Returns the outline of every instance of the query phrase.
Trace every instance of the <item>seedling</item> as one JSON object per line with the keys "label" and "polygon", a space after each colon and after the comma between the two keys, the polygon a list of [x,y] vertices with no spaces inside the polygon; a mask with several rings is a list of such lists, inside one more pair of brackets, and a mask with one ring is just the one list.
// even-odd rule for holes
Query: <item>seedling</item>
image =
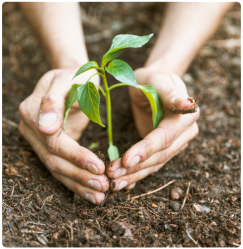
{"label": "seedling", "polygon": [[[163,109],[155,88],[150,85],[138,85],[136,81],[134,73],[131,67],[126,62],[114,58],[118,57],[125,48],[137,48],[142,46],[147,43],[153,34],[145,36],[127,35],[118,35],[114,37],[110,48],[103,57],[100,66],[95,61],[91,61],[82,66],[75,75],[74,78],[87,70],[94,69],[98,70],[98,72],[91,75],[85,84],[73,84],[66,100],[65,106],[64,129],[69,112],[71,107],[77,99],[81,110],[89,119],[103,127],[105,127],[101,120],[99,111],[100,97],[97,87],[99,88],[106,100],[107,116],[107,130],[109,143],[108,152],[110,161],[119,158],[118,148],[113,144],[112,129],[111,102],[110,94],[111,90],[118,87],[127,85],[135,87],[143,91],[150,103],[152,111],[152,118],[154,127],[156,128],[161,120],[163,115]],[[120,83],[118,83],[109,87],[106,78],[106,72],[115,77]],[[91,82],[92,77],[96,75],[100,75],[103,81],[103,87],[98,86]],[[109,63],[107,67],[107,63]]]}

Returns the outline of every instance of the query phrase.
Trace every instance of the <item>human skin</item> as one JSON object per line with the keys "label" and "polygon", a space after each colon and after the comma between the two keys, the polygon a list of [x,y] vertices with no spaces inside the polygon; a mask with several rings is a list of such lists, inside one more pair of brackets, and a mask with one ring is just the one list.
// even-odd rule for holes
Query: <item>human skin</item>
{"label": "human skin", "polygon": [[217,29],[224,14],[234,3],[170,3],[166,11],[164,21],[155,44],[143,68],[137,69],[135,73],[138,84],[151,85],[155,87],[164,106],[164,118],[155,130],[151,120],[151,110],[149,102],[142,92],[134,88],[129,87],[132,109],[136,126],[140,135],[143,139],[129,149],[121,158],[110,163],[107,169],[107,176],[113,179],[110,184],[110,188],[114,191],[119,190],[123,188],[130,189],[134,187],[137,181],[157,171],[164,166],[166,162],[181,151],[185,149],[190,141],[198,135],[198,128],[196,121],[199,117],[200,110],[193,114],[182,115],[180,114],[173,114],[171,106],[181,109],[193,104],[186,100],[189,97],[184,82],[180,79],[186,71],[197,53],[203,45],[213,34]]}
{"label": "human skin", "polygon": [[[39,157],[54,177],[74,192],[95,204],[100,204],[105,198],[104,192],[108,190],[109,183],[105,173],[105,165],[94,153],[79,145],[76,141],[81,135],[89,121],[79,108],[76,102],[72,108],[68,118],[65,132],[60,132],[63,120],[65,99],[73,83],[84,83],[90,73],[88,72],[75,78],[75,82],[70,81],[78,68],[89,61],[85,46],[78,3],[20,3],[21,8],[35,33],[41,45],[48,63],[53,70],[49,71],[39,80],[32,94],[20,104],[19,111],[22,120],[19,126],[20,132],[31,145]],[[137,69],[135,73],[138,84],[151,84],[156,88],[164,106],[164,118],[157,128],[153,130],[151,118],[151,110],[147,100],[142,93],[136,89],[129,88],[134,119],[138,130],[143,139],[128,150],[121,159],[114,160],[109,166],[106,173],[112,179],[111,190],[129,189],[133,188],[136,182],[159,169],[175,155],[185,148],[188,144],[198,133],[198,128],[196,122],[199,116],[199,111],[190,115],[172,114],[171,105],[180,109],[191,104],[187,100],[188,95],[185,84],[180,78],[186,71],[197,52],[205,42],[216,30],[223,15],[232,4],[228,3],[173,3],[168,5],[163,26],[155,44],[143,68]],[[95,78],[95,84],[99,84],[99,79]]]}

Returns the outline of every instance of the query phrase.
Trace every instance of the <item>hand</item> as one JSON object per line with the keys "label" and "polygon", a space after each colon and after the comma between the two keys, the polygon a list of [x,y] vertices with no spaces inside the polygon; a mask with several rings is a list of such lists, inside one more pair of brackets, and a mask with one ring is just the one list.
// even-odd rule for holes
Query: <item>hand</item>
{"label": "hand", "polygon": [[171,107],[173,106],[179,109],[189,108],[194,105],[187,98],[189,97],[184,83],[177,75],[155,72],[145,68],[142,68],[135,71],[137,83],[141,85],[154,85],[163,104],[164,117],[156,129],[153,129],[151,108],[149,103],[143,92],[133,87],[129,87],[132,109],[136,126],[140,135],[143,139],[130,148],[122,157],[111,162],[106,170],[108,177],[113,178],[110,185],[111,190],[115,191],[124,188],[128,190],[134,187],[136,182],[157,171],[166,164],[169,160],[187,147],[190,140],[196,137],[198,133],[198,128],[196,121],[199,117],[199,107],[196,113],[184,115],[178,114],[174,114]]}
{"label": "hand", "polygon": [[[105,170],[105,164],[96,155],[87,149],[79,145],[76,141],[81,135],[87,125],[89,120],[84,113],[80,110],[77,101],[70,110],[66,125],[66,131],[62,131],[62,125],[64,116],[65,104],[65,99],[73,83],[84,84],[88,77],[86,73],[79,76],[72,82],[72,79],[77,70],[58,69],[47,72],[39,81],[32,94],[24,101],[20,104],[19,113],[22,120],[19,126],[19,131],[31,145],[38,156],[56,180],[61,182],[67,187],[84,198],[95,204],[101,203],[105,197],[103,192],[107,191],[109,187],[109,183],[107,177],[103,174]],[[94,78],[94,83],[99,84],[98,80]]]}

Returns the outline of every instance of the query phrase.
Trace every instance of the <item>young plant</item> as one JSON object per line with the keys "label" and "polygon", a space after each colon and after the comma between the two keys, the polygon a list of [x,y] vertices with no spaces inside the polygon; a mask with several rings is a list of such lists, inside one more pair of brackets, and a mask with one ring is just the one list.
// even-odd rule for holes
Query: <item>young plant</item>
{"label": "young plant", "polygon": [[[64,129],[70,108],[77,99],[81,110],[89,119],[103,127],[105,127],[102,123],[99,112],[100,96],[96,87],[98,87],[106,99],[107,117],[107,129],[109,144],[108,153],[110,161],[119,158],[118,148],[113,144],[112,131],[111,101],[110,94],[111,90],[117,87],[128,85],[135,87],[143,91],[150,103],[152,111],[152,118],[154,127],[156,128],[161,120],[163,115],[162,105],[160,101],[155,88],[150,85],[138,85],[136,81],[134,73],[131,67],[125,62],[115,58],[120,55],[125,48],[137,48],[142,46],[147,43],[153,34],[145,36],[127,35],[118,35],[114,37],[110,48],[102,58],[101,67],[95,61],[91,61],[82,66],[75,75],[74,78],[84,72],[91,69],[97,69],[98,72],[90,76],[85,84],[73,84],[66,100],[65,106]],[[109,87],[106,78],[106,72],[115,77],[120,83],[113,85]],[[103,81],[103,87],[94,85],[91,81],[92,77],[97,74],[100,75]],[[105,65],[109,62],[108,66]]]}

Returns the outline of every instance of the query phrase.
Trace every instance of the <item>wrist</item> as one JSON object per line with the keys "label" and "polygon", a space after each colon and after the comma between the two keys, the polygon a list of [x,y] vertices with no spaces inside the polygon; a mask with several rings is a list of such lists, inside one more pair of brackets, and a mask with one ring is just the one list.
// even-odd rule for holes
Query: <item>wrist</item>
{"label": "wrist", "polygon": [[166,61],[162,59],[154,62],[148,65],[146,63],[144,67],[145,68],[151,72],[166,73],[172,73],[178,75],[180,77],[182,77],[184,73],[183,74],[184,70],[180,70],[180,68],[179,66],[177,67],[173,64]]}
{"label": "wrist", "polygon": [[165,17],[165,21],[159,34],[156,42],[144,67],[152,68],[157,71],[168,72],[174,73],[181,77],[187,70],[197,53],[203,45],[213,34],[218,26],[223,15],[228,8],[232,6],[232,3],[169,3]]}
{"label": "wrist", "polygon": [[150,57],[149,57],[144,66],[146,68],[150,70],[150,71],[154,71],[164,73],[173,73],[181,77],[185,74],[187,70],[195,55],[194,53],[187,53],[180,49],[182,48],[175,46],[171,48],[165,48],[164,51],[159,52],[161,56],[157,57],[156,53],[151,53]]}
{"label": "wrist", "polygon": [[79,56],[70,54],[71,53],[61,53],[57,55],[59,56],[52,55],[50,54],[48,59],[48,55],[47,57],[47,61],[50,63],[48,63],[52,69],[67,69],[78,68],[80,67],[89,61],[88,57],[86,53],[84,55],[80,54]]}

